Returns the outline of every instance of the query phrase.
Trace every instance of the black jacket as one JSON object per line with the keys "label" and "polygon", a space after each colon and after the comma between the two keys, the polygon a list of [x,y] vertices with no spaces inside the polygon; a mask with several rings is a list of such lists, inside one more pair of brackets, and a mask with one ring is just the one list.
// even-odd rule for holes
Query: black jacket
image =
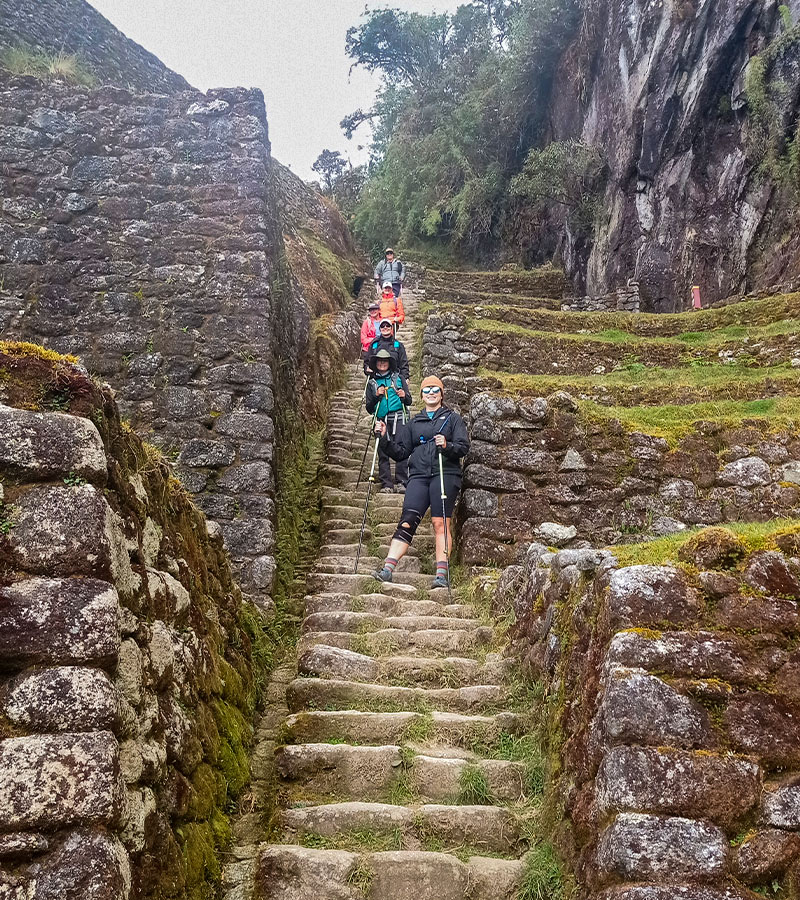
{"label": "black jacket", "polygon": [[408,381],[410,373],[407,352],[402,342],[393,337],[386,339],[380,336],[372,342],[366,354],[364,365],[364,374],[370,374],[372,370],[371,363],[372,358],[379,350],[384,349],[389,351],[395,361],[395,367],[405,381]]}
{"label": "black jacket", "polygon": [[437,449],[434,439],[435,435],[440,433],[444,435],[447,445],[442,452],[443,469],[445,473],[461,474],[461,461],[468,451],[470,443],[465,424],[459,415],[446,407],[442,406],[431,420],[424,410],[415,416],[405,425],[398,428],[394,437],[388,433],[382,437],[381,442],[390,457],[396,460],[409,459],[409,476],[416,475],[432,476],[438,473]]}

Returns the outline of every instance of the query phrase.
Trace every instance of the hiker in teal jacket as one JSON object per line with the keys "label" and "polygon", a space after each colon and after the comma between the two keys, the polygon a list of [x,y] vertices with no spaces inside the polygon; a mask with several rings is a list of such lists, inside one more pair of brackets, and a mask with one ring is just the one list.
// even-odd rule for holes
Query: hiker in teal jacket
{"label": "hiker in teal jacket", "polygon": [[[392,435],[407,420],[406,409],[412,402],[412,396],[406,380],[397,370],[396,358],[387,349],[379,349],[371,359],[369,367],[373,372],[367,384],[365,402],[367,413],[375,415],[377,419],[386,423],[387,431]],[[382,485],[381,492],[388,493],[394,491],[404,494],[408,476],[408,460],[397,461],[395,468],[394,487],[392,478],[390,458],[386,450],[379,446],[378,454],[379,462],[379,475]]]}

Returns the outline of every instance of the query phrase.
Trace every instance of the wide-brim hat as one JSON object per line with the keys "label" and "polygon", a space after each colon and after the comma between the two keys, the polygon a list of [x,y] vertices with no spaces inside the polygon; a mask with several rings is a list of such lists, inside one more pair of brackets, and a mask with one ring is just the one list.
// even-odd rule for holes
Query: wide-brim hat
{"label": "wide-brim hat", "polygon": [[389,351],[384,348],[381,348],[371,356],[370,361],[371,367],[376,368],[377,360],[388,360],[389,364],[389,369],[392,370],[396,368],[396,361],[393,355]]}

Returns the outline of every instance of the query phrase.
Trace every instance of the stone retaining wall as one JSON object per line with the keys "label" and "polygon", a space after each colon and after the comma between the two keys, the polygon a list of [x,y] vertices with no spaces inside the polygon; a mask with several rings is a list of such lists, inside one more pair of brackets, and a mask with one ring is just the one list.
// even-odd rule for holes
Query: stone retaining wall
{"label": "stone retaining wall", "polygon": [[[308,238],[320,259],[302,269],[303,247],[292,232],[291,258],[287,263],[276,204],[283,184],[288,215],[302,221],[294,176],[275,177],[261,92],[238,89],[142,96],[111,87],[88,91],[0,75],[0,140],[2,146],[0,221],[0,336],[46,344],[57,351],[78,355],[92,373],[107,379],[118,392],[121,412],[137,431],[151,437],[176,464],[181,480],[210,518],[220,522],[244,590],[267,605],[274,573],[276,447],[286,440],[297,398],[298,374],[309,346],[317,363],[316,338],[328,336],[327,357],[357,349],[357,323],[345,307],[358,262],[348,236],[335,233],[334,213],[327,214],[333,250],[313,234]],[[303,290],[306,276],[322,288],[322,300]],[[312,329],[312,320],[324,314],[330,318]],[[275,419],[276,395],[285,416]],[[353,264],[335,255],[349,251]],[[276,368],[273,347],[279,348],[280,366]]]}
{"label": "stone retaining wall", "polygon": [[[255,666],[245,622],[259,620],[255,608],[244,606],[223,548],[220,527],[208,524],[155,451],[122,426],[109,390],[100,391],[79,369],[22,347],[0,352],[0,761],[0,896],[17,900],[113,900],[172,897],[205,898],[220,874],[221,858],[229,839],[227,811],[248,780],[247,746],[255,694]],[[42,405],[42,412],[4,405]]]}
{"label": "stone retaining wall", "polygon": [[770,549],[749,554],[730,533],[710,528],[680,552],[687,567],[643,565],[618,568],[610,554],[590,549],[550,552],[541,544],[530,545],[522,565],[507,568],[499,584],[498,607],[515,611],[514,645],[532,675],[544,682],[543,725],[552,780],[550,802],[564,823],[556,838],[563,854],[572,862],[584,895],[611,900],[676,897],[736,900],[753,897],[747,886],[772,895],[794,895],[800,878],[800,660],[798,653],[800,580],[797,534],[778,539],[786,554]]}
{"label": "stone retaining wall", "polygon": [[793,433],[769,433],[756,420],[734,428],[702,422],[673,448],[662,438],[627,431],[615,420],[593,423],[580,420],[576,401],[562,391],[548,398],[512,398],[483,393],[473,396],[467,412],[472,444],[465,468],[459,515],[461,522],[460,555],[465,562],[478,565],[512,563],[521,546],[536,538],[557,547],[588,542],[605,545],[674,533],[688,527],[738,521],[759,521],[800,515],[800,442]]}
{"label": "stone retaining wall", "polygon": [[572,298],[561,304],[561,310],[566,311],[593,312],[606,311],[640,312],[641,300],[638,282],[628,280],[626,287],[620,288],[605,295],[597,296],[588,296]]}

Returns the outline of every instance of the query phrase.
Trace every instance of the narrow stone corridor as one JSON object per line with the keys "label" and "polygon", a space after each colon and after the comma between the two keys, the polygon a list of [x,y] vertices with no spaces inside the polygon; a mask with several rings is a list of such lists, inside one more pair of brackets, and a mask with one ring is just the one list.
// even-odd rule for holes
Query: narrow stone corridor
{"label": "narrow stone corridor", "polygon": [[[254,753],[254,770],[273,770],[278,780],[279,811],[273,814],[266,843],[238,846],[226,873],[229,900],[359,900],[366,897],[384,900],[498,900],[518,896],[532,810],[530,763],[512,749],[526,747],[524,718],[514,712],[508,664],[497,651],[499,638],[485,611],[444,589],[430,589],[432,539],[428,516],[390,585],[375,581],[370,574],[380,564],[402,507],[403,495],[378,493],[379,482],[373,487],[358,574],[353,573],[372,451],[370,446],[361,485],[356,486],[371,419],[359,407],[365,380],[355,365],[345,387],[332,405],[327,432],[327,459],[322,468],[322,543],[319,558],[309,576],[295,678],[281,668],[269,688],[270,707]],[[408,321],[403,331],[413,368],[413,316],[416,300],[408,295]],[[277,709],[290,713],[277,730]]]}

